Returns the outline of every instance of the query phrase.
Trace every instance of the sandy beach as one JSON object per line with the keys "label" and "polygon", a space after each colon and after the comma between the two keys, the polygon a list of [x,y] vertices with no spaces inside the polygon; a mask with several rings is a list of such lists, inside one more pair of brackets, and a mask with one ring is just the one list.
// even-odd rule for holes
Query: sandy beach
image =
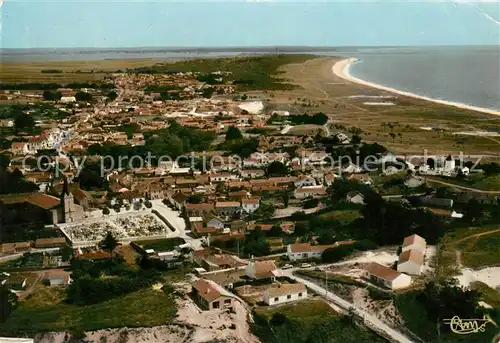
{"label": "sandy beach", "polygon": [[496,115],[500,115],[500,111],[468,105],[456,102],[441,100],[428,97],[404,91],[399,90],[367,81],[352,76],[349,71],[351,65],[359,59],[355,58],[348,58],[337,62],[333,65],[332,70],[335,75],[339,77],[355,83],[397,94],[418,99],[424,100],[446,105],[452,106],[463,109]]}

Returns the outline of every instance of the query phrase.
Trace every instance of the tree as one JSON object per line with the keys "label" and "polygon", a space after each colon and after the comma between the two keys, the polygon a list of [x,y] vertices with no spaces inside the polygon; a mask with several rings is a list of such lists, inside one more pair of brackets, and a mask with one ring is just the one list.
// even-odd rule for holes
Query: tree
{"label": "tree", "polygon": [[244,246],[244,252],[249,256],[264,256],[270,254],[270,248],[265,236],[258,227],[245,237]]}
{"label": "tree", "polygon": [[477,199],[473,198],[469,200],[469,202],[465,205],[464,212],[464,219],[471,223],[478,219],[482,216],[483,212],[483,209],[481,205]]}
{"label": "tree", "polygon": [[118,246],[118,241],[110,231],[108,231],[105,237],[101,242],[100,245],[105,248],[109,251],[112,256],[113,254],[114,249]]}
{"label": "tree", "polygon": [[105,215],[109,215],[110,213],[110,212],[109,208],[105,207],[102,211],[103,214]]}
{"label": "tree", "polygon": [[310,199],[306,199],[303,203],[303,208],[305,209],[309,209],[317,207],[319,203],[319,200],[317,199],[312,198]]}
{"label": "tree", "polygon": [[274,161],[268,165],[266,169],[266,174],[271,177],[276,176],[287,176],[289,173],[289,168],[284,164],[278,161]]}
{"label": "tree", "polygon": [[60,251],[62,256],[62,260],[65,261],[70,261],[73,256],[73,250],[70,246],[66,245],[60,249]]}
{"label": "tree", "polygon": [[282,197],[283,203],[285,208],[288,207],[289,202],[290,198],[289,194],[286,190],[284,193],[283,191]]}
{"label": "tree", "polygon": [[326,263],[330,263],[337,262],[343,259],[353,253],[355,250],[352,245],[342,245],[340,246],[326,249],[321,255],[322,261]]}
{"label": "tree", "polygon": [[234,126],[230,126],[227,131],[226,134],[226,138],[225,136],[226,141],[235,140],[243,138],[243,136],[240,130]]}
{"label": "tree", "polygon": [[32,115],[26,114],[24,113],[20,107],[16,106],[12,113],[13,115],[15,128],[21,131],[22,130],[32,130],[35,124],[35,121]]}
{"label": "tree", "polygon": [[87,102],[92,101],[92,97],[89,93],[81,91],[78,91],[75,95],[75,99],[78,101],[85,101]]}
{"label": "tree", "polygon": [[269,229],[268,236],[273,237],[281,237],[285,234],[284,233],[280,225],[278,224],[274,225],[273,226],[270,230]]}
{"label": "tree", "polygon": [[202,92],[202,96],[205,98],[211,98],[214,92],[214,91],[213,87],[207,87],[209,88],[204,88]]}
{"label": "tree", "polygon": [[271,203],[262,203],[258,208],[253,214],[254,217],[259,218],[269,218],[273,216],[275,211],[275,206]]}
{"label": "tree", "polygon": [[18,300],[17,295],[9,290],[7,286],[3,285],[0,285],[0,324],[6,321],[10,314],[14,311],[18,304]]}
{"label": "tree", "polygon": [[62,96],[63,95],[59,92],[47,90],[46,89],[43,93],[43,96],[44,100],[49,101],[53,101],[60,100]]}
{"label": "tree", "polygon": [[111,101],[113,101],[117,99],[118,98],[118,94],[114,91],[110,91],[107,95],[107,98]]}
{"label": "tree", "polygon": [[200,195],[194,194],[190,196],[189,196],[187,200],[188,203],[193,204],[198,204],[202,203],[203,199]]}
{"label": "tree", "polygon": [[392,140],[394,144],[395,140],[396,134],[392,132],[389,133],[389,134],[392,139]]}
{"label": "tree", "polygon": [[152,208],[152,204],[150,200],[146,200],[145,205],[147,208]]}
{"label": "tree", "polygon": [[[361,143],[361,141],[362,141],[360,136],[358,135],[353,135],[351,141],[352,144],[356,144],[356,145]],[[338,138],[337,139],[338,141]]]}

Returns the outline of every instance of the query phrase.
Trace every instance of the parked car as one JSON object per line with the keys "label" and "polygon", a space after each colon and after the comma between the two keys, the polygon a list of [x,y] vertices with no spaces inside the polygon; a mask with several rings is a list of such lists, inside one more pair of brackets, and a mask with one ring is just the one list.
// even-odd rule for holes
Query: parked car
{"label": "parked car", "polygon": [[282,269],[289,269],[293,267],[294,266],[290,264],[286,264],[282,266]]}
{"label": "parked car", "polygon": [[301,268],[308,268],[312,267],[312,265],[308,263],[303,263],[302,265],[301,263]]}

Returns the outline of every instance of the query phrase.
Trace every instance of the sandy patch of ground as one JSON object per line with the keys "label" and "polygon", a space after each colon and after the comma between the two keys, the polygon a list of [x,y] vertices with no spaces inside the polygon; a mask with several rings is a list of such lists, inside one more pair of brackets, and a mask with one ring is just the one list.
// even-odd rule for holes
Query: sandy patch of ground
{"label": "sandy patch of ground", "polygon": [[[98,343],[102,342],[109,343],[173,343],[183,342],[189,336],[190,328],[174,325],[166,325],[157,327],[145,328],[130,328],[108,329],[89,332],[86,332],[85,341]],[[68,342],[72,336],[67,332],[58,332],[56,333],[46,333],[36,335],[34,341],[38,343],[59,343]]]}
{"label": "sandy patch of ground", "polygon": [[487,131],[471,131],[467,132],[454,132],[451,134],[456,135],[461,135],[478,136],[491,137],[495,137],[500,136],[500,134],[499,132]]}
{"label": "sandy patch of ground", "polygon": [[234,313],[226,310],[214,311],[202,311],[190,298],[179,302],[179,307],[177,315],[177,321],[188,324],[193,327],[193,331],[189,340],[184,341],[193,343],[204,342],[209,342],[216,339],[223,342],[246,343],[256,343],[260,341],[250,333],[250,329],[247,320],[248,313],[244,306],[236,301],[234,307]]}
{"label": "sandy patch of ground", "polygon": [[254,102],[249,102],[243,103],[238,106],[240,109],[245,110],[250,114],[259,114],[264,108],[264,104],[261,102],[263,101],[252,101]]}
{"label": "sandy patch of ground", "polygon": [[467,288],[472,282],[477,281],[483,282],[492,288],[495,289],[500,286],[500,267],[491,267],[478,270],[474,270],[467,268],[462,268],[462,274],[456,277],[461,285]]}

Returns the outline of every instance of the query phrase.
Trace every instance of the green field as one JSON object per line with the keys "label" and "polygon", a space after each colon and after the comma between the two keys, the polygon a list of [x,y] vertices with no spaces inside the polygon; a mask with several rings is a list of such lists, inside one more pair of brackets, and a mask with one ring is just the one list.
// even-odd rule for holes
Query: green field
{"label": "green field", "polygon": [[[494,191],[500,191],[500,175],[485,175],[480,173],[478,174],[473,174],[463,179],[459,179],[450,177],[446,177],[432,176],[432,178],[446,182],[452,184],[459,186],[477,189],[481,190]],[[432,183],[432,179],[428,179],[428,183]]]}
{"label": "green field", "polygon": [[500,229],[498,225],[494,226],[458,228],[448,233],[440,240],[439,247],[436,258],[437,262],[436,276],[441,281],[458,274],[457,263],[457,250],[459,251],[461,262],[465,267],[477,268],[499,264],[500,258],[498,251],[500,231],[492,232]]}
{"label": "green field", "polygon": [[346,225],[357,219],[361,217],[361,212],[357,209],[340,209],[338,210],[334,210],[324,213],[320,214],[318,217],[322,219],[341,222],[344,225]]}
{"label": "green field", "polygon": [[500,265],[500,231],[494,233],[465,240],[459,243],[457,247],[461,252],[461,261],[464,266],[476,269],[487,266]]}
{"label": "green field", "polygon": [[322,300],[316,299],[314,300],[310,299],[270,308],[263,308],[255,310],[255,324],[252,325],[252,330],[260,339],[264,343],[304,343],[308,342],[321,343],[381,343],[387,341],[371,331],[362,326],[358,326],[350,317],[340,315]]}
{"label": "green field", "polygon": [[494,308],[499,309],[500,309],[500,294],[498,291],[479,281],[475,281],[470,284],[470,288],[474,290],[477,290],[480,294],[480,299],[486,303]]}
{"label": "green field", "polygon": [[64,303],[65,293],[63,289],[39,285],[28,299],[22,302],[18,308],[12,313],[5,323],[0,324],[0,333],[18,335],[24,333],[31,334],[36,332],[74,330],[96,330],[105,328],[124,327],[148,327],[162,325],[172,320],[176,312],[176,308],[173,296],[159,290],[145,289],[97,304],[86,306],[80,306]]}

